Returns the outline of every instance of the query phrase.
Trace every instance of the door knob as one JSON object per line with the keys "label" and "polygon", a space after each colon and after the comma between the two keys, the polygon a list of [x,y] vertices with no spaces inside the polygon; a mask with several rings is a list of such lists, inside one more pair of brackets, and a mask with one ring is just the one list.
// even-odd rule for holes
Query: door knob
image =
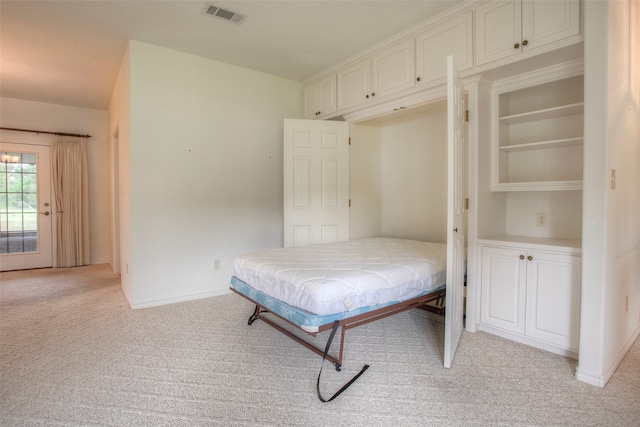
{"label": "door knob", "polygon": [[41,214],[46,216],[50,215],[50,212],[49,211],[45,211],[43,212],[38,212]]}

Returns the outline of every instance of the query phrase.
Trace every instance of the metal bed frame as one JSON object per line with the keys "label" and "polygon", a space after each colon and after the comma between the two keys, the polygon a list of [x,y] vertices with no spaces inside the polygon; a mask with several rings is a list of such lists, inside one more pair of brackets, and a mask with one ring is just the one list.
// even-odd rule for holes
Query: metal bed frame
{"label": "metal bed frame", "polygon": [[[438,314],[444,315],[444,305],[446,289],[442,288],[433,292],[411,299],[365,313],[350,317],[337,321],[341,329],[340,345],[337,358],[326,353],[326,359],[332,363],[337,371],[341,370],[345,337],[346,331],[353,328],[414,308],[420,308]],[[325,356],[325,351],[316,347],[267,317],[262,314],[270,313],[292,325],[302,330],[300,326],[277,314],[272,312],[252,299],[232,288],[230,289],[256,305],[254,312],[248,320],[248,325],[252,325],[255,320],[260,319],[277,330],[301,344],[310,350],[321,356]],[[323,332],[334,328],[334,322],[319,326],[318,332],[304,332],[312,336],[319,332]]]}

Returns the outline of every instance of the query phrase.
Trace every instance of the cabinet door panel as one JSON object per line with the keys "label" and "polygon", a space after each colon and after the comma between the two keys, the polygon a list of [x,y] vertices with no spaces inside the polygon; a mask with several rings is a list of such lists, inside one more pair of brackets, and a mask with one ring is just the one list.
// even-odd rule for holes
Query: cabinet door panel
{"label": "cabinet door panel", "polygon": [[339,71],[337,75],[337,108],[340,110],[361,104],[367,101],[367,97],[371,88],[370,79],[371,60],[367,59],[359,62]]}
{"label": "cabinet door panel", "polygon": [[481,322],[513,332],[524,333],[525,308],[526,264],[519,257],[522,253],[516,250],[484,247],[482,251],[482,261]]}
{"label": "cabinet door panel", "polygon": [[416,77],[420,78],[420,83],[424,83],[445,77],[446,73],[446,57],[452,55],[459,71],[463,71],[472,68],[473,64],[472,17],[472,12],[470,11],[461,16],[434,27],[416,36]]}
{"label": "cabinet door panel", "polygon": [[476,65],[481,65],[510,56],[521,51],[520,47],[514,48],[515,44],[521,45],[521,4],[520,0],[513,1],[493,1],[480,6],[475,10],[476,14],[475,20],[476,26]]}
{"label": "cabinet door panel", "polygon": [[580,267],[581,263],[579,257],[538,252],[529,252],[528,256],[532,258],[527,264],[527,302],[526,335],[576,351],[578,351],[581,271]]}
{"label": "cabinet door panel", "polygon": [[320,103],[320,109],[319,111],[321,115],[329,114],[335,112],[337,107],[336,102],[336,79],[335,75],[331,76],[331,77],[324,80],[319,83]]}
{"label": "cabinet door panel", "polygon": [[317,116],[319,111],[318,106],[319,92],[319,88],[317,84],[315,84],[308,87],[305,87],[304,92],[305,118],[311,119]]}
{"label": "cabinet door panel", "polygon": [[371,97],[379,97],[391,94],[414,86],[415,70],[415,54],[414,39],[412,38],[376,54],[372,58],[372,84]]}
{"label": "cabinet door panel", "polygon": [[538,47],[579,33],[579,1],[573,0],[539,1],[527,0],[523,0],[522,9],[522,40],[528,41],[522,50],[526,50]]}

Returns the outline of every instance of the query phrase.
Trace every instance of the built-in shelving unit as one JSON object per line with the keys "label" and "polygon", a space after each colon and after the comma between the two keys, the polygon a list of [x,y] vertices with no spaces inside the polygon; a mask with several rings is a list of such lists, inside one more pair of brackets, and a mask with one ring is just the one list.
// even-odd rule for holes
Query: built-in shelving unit
{"label": "built-in shelving unit", "polygon": [[523,88],[507,89],[495,93],[496,113],[494,168],[492,191],[533,191],[580,190],[582,186],[583,130],[583,77],[579,75],[563,79],[533,85]]}

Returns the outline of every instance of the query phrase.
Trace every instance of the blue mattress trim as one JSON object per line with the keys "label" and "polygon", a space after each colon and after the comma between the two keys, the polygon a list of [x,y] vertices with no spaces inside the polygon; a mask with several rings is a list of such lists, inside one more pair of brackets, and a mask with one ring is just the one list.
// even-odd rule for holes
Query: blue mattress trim
{"label": "blue mattress trim", "polygon": [[[271,312],[280,316],[298,326],[308,332],[317,332],[320,326],[328,324],[351,317],[396,304],[402,302],[402,300],[391,301],[387,303],[370,306],[362,307],[353,310],[327,315],[317,315],[289,305],[262,292],[255,289],[246,283],[234,276],[231,279],[231,288],[249,299],[262,306]],[[414,298],[441,290],[446,287],[444,285],[434,290],[425,291],[413,297]]]}

